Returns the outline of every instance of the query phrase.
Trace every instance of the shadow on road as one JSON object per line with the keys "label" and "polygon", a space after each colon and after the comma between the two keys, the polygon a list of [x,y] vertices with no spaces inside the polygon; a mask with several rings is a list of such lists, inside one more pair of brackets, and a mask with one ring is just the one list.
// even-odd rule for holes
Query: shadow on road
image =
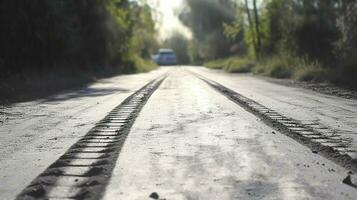
{"label": "shadow on road", "polygon": [[64,101],[67,100],[76,98],[93,97],[103,96],[110,95],[114,93],[120,92],[125,93],[129,91],[129,90],[121,88],[116,87],[114,88],[84,88],[77,91],[69,92],[64,92],[64,93],[49,97],[43,100],[42,102]]}

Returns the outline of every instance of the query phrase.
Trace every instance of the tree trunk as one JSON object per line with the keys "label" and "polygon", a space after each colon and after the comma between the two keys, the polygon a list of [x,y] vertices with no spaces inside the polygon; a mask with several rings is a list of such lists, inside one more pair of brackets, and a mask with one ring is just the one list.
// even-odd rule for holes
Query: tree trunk
{"label": "tree trunk", "polygon": [[250,12],[248,4],[248,2],[249,1],[245,0],[245,6],[248,19],[248,20],[250,31],[252,35],[253,44],[254,52],[257,56],[258,50],[256,42],[256,37],[255,32],[253,27],[253,23]]}
{"label": "tree trunk", "polygon": [[261,52],[260,53],[261,47],[261,36],[259,28],[260,27],[260,23],[259,16],[256,3],[256,0],[253,0],[254,15],[255,21],[256,36],[257,42],[257,52],[256,56],[259,57]]}

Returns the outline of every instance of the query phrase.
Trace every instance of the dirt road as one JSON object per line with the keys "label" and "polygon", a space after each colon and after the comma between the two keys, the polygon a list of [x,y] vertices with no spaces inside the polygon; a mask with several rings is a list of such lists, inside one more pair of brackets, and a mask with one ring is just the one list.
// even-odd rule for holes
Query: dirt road
{"label": "dirt road", "polygon": [[[354,161],[357,144],[357,101],[320,94],[309,90],[278,85],[249,75],[234,75],[193,67],[166,67],[147,74],[123,76],[103,80],[79,91],[71,91],[42,100],[18,104],[2,109],[2,123],[0,127],[0,170],[1,174],[0,189],[0,199],[14,199],[20,192],[25,191],[18,199],[29,197],[38,198],[42,196],[70,198],[90,197],[85,195],[95,193],[104,199],[149,199],[150,195],[160,199],[354,199],[357,195],[357,188],[341,183],[350,170],[355,171]],[[147,102],[133,101],[143,105],[139,109],[132,105],[126,105],[124,100],[150,81],[165,76],[164,81],[147,96]],[[89,162],[91,158],[82,158],[87,152],[83,150],[100,147],[90,145],[100,138],[107,139],[105,148],[115,149],[107,154],[102,150],[94,153],[100,154],[96,159],[107,162]],[[118,120],[130,121],[131,125],[119,131],[90,130],[108,114],[105,121],[109,128],[113,128]],[[87,178],[91,181],[79,185],[68,182],[73,177]],[[58,158],[67,151],[66,158],[75,154],[69,163],[59,166],[64,157]],[[91,169],[105,169],[97,173],[85,173],[78,169],[85,168]],[[125,119],[117,116],[129,112],[128,108],[137,109]],[[105,138],[101,135],[104,131],[106,135],[114,134]],[[77,147],[86,142],[86,147]],[[119,156],[108,160],[114,154]],[[115,137],[120,133],[125,136]],[[66,175],[69,170],[74,173]],[[80,188],[78,192],[72,188]]]}

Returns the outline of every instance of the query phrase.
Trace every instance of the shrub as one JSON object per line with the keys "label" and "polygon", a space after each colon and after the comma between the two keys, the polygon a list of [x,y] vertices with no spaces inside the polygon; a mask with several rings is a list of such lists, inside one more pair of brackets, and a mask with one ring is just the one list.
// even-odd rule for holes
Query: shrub
{"label": "shrub", "polygon": [[312,63],[305,62],[301,62],[303,63],[299,63],[294,72],[293,78],[296,80],[305,81],[321,81],[325,79],[327,75],[327,70],[322,67],[321,66],[318,62],[310,62]]}
{"label": "shrub", "polygon": [[204,66],[211,69],[223,69],[224,65],[224,60],[214,60],[216,61],[212,61],[210,62],[204,63]]}
{"label": "shrub", "polygon": [[223,69],[228,72],[235,73],[241,73],[250,72],[255,65],[255,63],[249,59],[247,58],[236,58],[232,57],[227,59],[221,60],[212,61],[208,63],[204,64],[205,67],[213,69]]}
{"label": "shrub", "polygon": [[226,61],[226,65],[224,66],[224,70],[228,72],[237,73],[243,73],[250,72],[255,65],[254,62],[247,58],[231,58]]}
{"label": "shrub", "polygon": [[150,71],[157,68],[157,65],[150,60],[144,59],[138,55],[136,54],[128,56],[128,60],[125,62],[129,65],[125,68],[130,69],[132,69],[132,71],[128,71],[129,73],[146,72]]}
{"label": "shrub", "polygon": [[259,62],[258,66],[254,71],[255,73],[259,73],[265,75],[277,78],[290,78],[293,73],[293,65],[291,59],[286,57],[273,57]]}

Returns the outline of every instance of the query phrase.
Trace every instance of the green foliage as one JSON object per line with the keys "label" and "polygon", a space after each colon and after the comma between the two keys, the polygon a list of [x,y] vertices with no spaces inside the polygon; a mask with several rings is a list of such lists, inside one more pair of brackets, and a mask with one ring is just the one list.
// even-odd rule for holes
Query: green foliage
{"label": "green foliage", "polygon": [[134,1],[124,0],[99,0],[57,1],[47,0],[25,1],[18,0],[12,1],[0,0],[0,63],[1,77],[12,76],[17,73],[29,71],[48,71],[48,69],[62,68],[88,70],[101,69],[112,67],[116,67],[122,71],[135,71],[135,69],[127,69],[128,65],[124,62],[129,62],[128,57],[135,58],[134,54],[148,59],[153,49],[157,48],[156,32],[150,9],[144,4],[139,4]]}
{"label": "green foliage", "polygon": [[223,69],[226,63],[225,64],[225,59],[220,59],[222,60],[216,60],[204,63],[204,66],[211,69]]}
{"label": "green foliage", "polygon": [[157,68],[157,65],[153,62],[151,60],[145,59],[136,54],[132,54],[134,55],[129,55],[128,59],[126,62],[127,67],[131,70],[126,72],[130,73],[134,73],[147,72]]}
{"label": "green foliage", "polygon": [[140,56],[146,59],[150,59],[151,55],[158,49],[157,32],[156,34],[155,24],[153,20],[150,7],[146,5],[141,6],[135,3],[132,3],[131,8],[131,12],[130,14],[132,26],[132,37],[130,41],[130,49],[131,53],[139,53]]}
{"label": "green foliage", "polygon": [[[253,5],[254,1],[237,1],[236,17],[234,21],[229,23],[222,21],[225,36],[236,45],[240,45],[241,41],[244,41],[247,51],[245,55],[252,59],[256,59],[257,66],[253,68],[253,72],[280,78],[293,78],[299,80],[324,80],[329,79],[336,82],[353,85],[357,85],[357,40],[357,0],[338,1],[334,0],[268,0],[260,3],[257,12]],[[217,63],[211,63],[213,67],[218,67]],[[241,33],[244,40],[240,39],[241,38]]]}
{"label": "green foliage", "polygon": [[261,26],[262,44],[262,53],[267,56],[273,55],[279,53],[280,47],[283,42],[282,33],[283,35],[281,22],[283,18],[289,17],[285,11],[286,7],[286,0],[274,0],[268,2],[263,10],[261,14]]}
{"label": "green foliage", "polygon": [[293,78],[297,80],[304,81],[313,81],[324,80],[327,75],[326,69],[323,68],[320,63],[316,62],[310,62],[306,59],[299,59],[292,57],[284,56],[286,57],[281,57],[276,56],[276,57],[267,58],[258,62],[254,62],[253,60],[246,58],[231,57],[231,58],[217,60],[205,63],[204,66],[211,69],[222,69],[228,72],[235,73],[240,73],[253,72],[257,74],[260,74],[277,78]]}
{"label": "green foliage", "polygon": [[192,39],[190,43],[189,42],[188,50],[190,59],[190,63],[192,64],[201,65],[204,63],[204,53],[200,52],[200,50],[198,46],[198,42],[199,43],[196,39]]}
{"label": "green foliage", "polygon": [[257,65],[253,70],[254,73],[261,74],[277,78],[293,78],[297,80],[303,81],[322,80],[326,77],[326,69],[324,69],[320,63],[316,62],[311,62],[306,59],[307,58],[303,59],[289,56],[273,56],[275,57],[266,58],[263,60],[259,61]]}
{"label": "green foliage", "polygon": [[228,72],[235,73],[241,73],[250,72],[253,68],[255,65],[255,64],[252,60],[245,58],[236,58],[232,57],[232,58],[217,60],[205,63],[204,66],[211,69],[223,69]]}
{"label": "green foliage", "polygon": [[253,71],[257,73],[262,73],[262,74],[278,78],[289,78],[292,76],[294,67],[294,60],[289,57],[273,57],[260,61],[257,67],[258,68]]}
{"label": "green foliage", "polygon": [[323,68],[318,65],[306,65],[295,70],[293,77],[295,80],[306,81],[319,81],[326,80],[327,74],[326,69]]}
{"label": "green foliage", "polygon": [[[158,47],[158,42],[156,38],[156,33],[155,24],[149,6],[145,4],[140,4],[135,1],[130,2],[126,0],[117,1],[115,0],[109,0],[107,7],[112,17],[111,30],[114,30],[115,34],[114,35],[115,39],[112,45],[111,57],[110,61],[112,66],[118,65],[123,72],[143,72],[156,67],[149,61],[151,55]],[[147,63],[147,67],[143,66]]]}
{"label": "green foliage", "polygon": [[224,35],[233,42],[236,42],[242,40],[244,31],[244,14],[243,16],[244,11],[242,7],[240,6],[238,6],[236,11],[236,15],[235,20],[231,22],[232,23],[223,22],[223,27]]}

